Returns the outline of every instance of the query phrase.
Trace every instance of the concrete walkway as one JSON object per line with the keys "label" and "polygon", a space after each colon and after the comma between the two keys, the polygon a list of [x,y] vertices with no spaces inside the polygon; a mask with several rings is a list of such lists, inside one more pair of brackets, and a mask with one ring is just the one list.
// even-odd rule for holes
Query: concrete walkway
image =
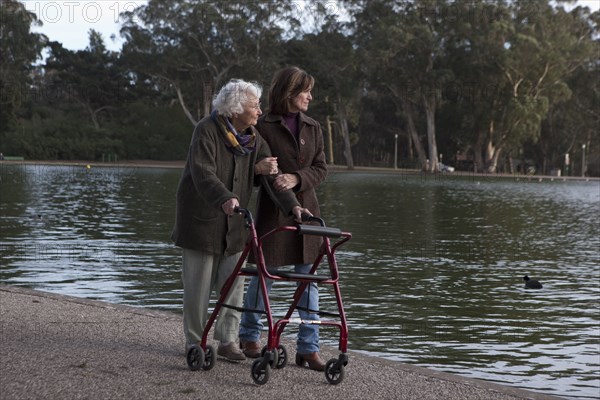
{"label": "concrete walkway", "polygon": [[[261,386],[254,384],[250,374],[251,362],[231,363],[219,358],[211,371],[189,371],[185,359],[181,315],[53,294],[0,284],[0,396],[3,400],[24,399],[276,399],[284,398],[305,399],[427,399],[470,400],[557,399],[553,397],[510,387],[457,376],[350,352],[345,380],[336,386],[328,384],[323,373],[297,367],[293,362],[295,351],[293,344],[285,342],[291,362],[285,368],[273,370],[267,384]],[[324,358],[338,357],[337,349],[323,349]]]}

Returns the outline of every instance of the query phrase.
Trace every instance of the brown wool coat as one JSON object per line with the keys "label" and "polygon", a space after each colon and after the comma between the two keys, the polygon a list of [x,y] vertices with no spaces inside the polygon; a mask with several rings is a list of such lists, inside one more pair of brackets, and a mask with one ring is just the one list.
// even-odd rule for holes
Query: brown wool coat
{"label": "brown wool coat", "polygon": [[[324,181],[327,175],[327,167],[324,152],[324,143],[321,127],[318,122],[302,113],[299,114],[299,142],[295,139],[284,123],[280,115],[267,113],[260,118],[257,125],[258,131],[269,145],[273,156],[277,157],[279,169],[284,173],[296,173],[300,178],[300,184],[294,190],[299,203],[316,216],[320,216],[319,203],[314,189]],[[304,263],[313,263],[317,256],[322,241],[320,237],[310,236],[300,236],[292,232],[283,232],[275,235],[263,242],[263,251],[267,266],[277,266]],[[283,214],[261,188],[257,200],[257,229],[259,236],[279,226],[295,224],[293,217]],[[251,257],[249,262],[256,262]]]}
{"label": "brown wool coat", "polygon": [[[222,255],[232,255],[243,250],[246,241],[247,233],[243,217],[239,215],[228,216],[222,211],[221,204],[232,198],[237,198],[241,208],[247,208],[255,181],[254,166],[257,161],[271,154],[268,144],[256,132],[256,151],[244,156],[236,156],[228,150],[220,136],[219,128],[209,116],[201,120],[195,128],[189,149],[186,163],[177,189],[176,212],[176,221],[171,238],[177,246]],[[293,207],[299,204],[291,191],[278,193],[278,200],[284,209],[281,214],[289,215]]]}

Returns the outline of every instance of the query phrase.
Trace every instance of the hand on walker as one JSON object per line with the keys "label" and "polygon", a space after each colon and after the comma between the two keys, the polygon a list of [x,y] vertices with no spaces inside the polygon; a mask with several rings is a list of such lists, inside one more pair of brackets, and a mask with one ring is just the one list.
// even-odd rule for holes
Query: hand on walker
{"label": "hand on walker", "polygon": [[234,211],[236,207],[239,207],[239,202],[237,198],[231,198],[222,204],[222,208],[223,212],[229,216],[236,214],[235,213],[235,211]]}
{"label": "hand on walker", "polygon": [[273,175],[278,173],[277,157],[266,157],[258,161],[255,165],[255,175]]}
{"label": "hand on walker", "polygon": [[313,215],[308,209],[297,206],[295,206],[292,210],[293,213],[295,217],[295,221],[299,223],[303,222],[302,221],[302,215],[305,214],[310,215],[308,216],[313,216]]}

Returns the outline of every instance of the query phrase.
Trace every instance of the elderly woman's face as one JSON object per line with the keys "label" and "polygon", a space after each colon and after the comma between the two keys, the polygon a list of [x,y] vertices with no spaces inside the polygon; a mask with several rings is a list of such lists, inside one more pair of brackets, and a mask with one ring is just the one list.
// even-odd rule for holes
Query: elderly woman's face
{"label": "elderly woman's face", "polygon": [[252,125],[253,126],[257,124],[258,119],[262,113],[260,107],[260,103],[259,98],[250,96],[244,105],[244,112],[237,115],[237,123],[241,126],[245,127],[244,129]]}

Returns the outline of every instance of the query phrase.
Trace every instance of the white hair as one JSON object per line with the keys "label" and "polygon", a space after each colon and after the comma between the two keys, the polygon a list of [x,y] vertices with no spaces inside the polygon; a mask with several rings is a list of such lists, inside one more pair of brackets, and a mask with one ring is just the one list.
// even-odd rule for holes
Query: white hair
{"label": "white hair", "polygon": [[257,82],[248,82],[238,79],[231,79],[226,85],[222,87],[218,94],[214,96],[213,102],[212,104],[219,114],[228,117],[232,117],[233,114],[240,114],[244,112],[244,105],[248,102],[250,98],[255,98],[260,99],[262,92],[262,88]]}

